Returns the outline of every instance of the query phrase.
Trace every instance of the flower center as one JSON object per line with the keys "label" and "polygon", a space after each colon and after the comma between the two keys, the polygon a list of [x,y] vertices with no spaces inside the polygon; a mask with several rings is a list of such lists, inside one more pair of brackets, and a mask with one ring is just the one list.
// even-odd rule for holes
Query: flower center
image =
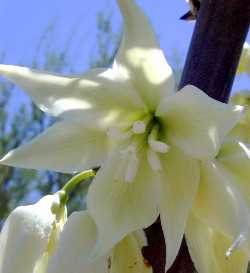
{"label": "flower center", "polygon": [[147,155],[148,162],[153,171],[160,171],[162,168],[160,158],[158,155],[158,153],[163,154],[168,152],[170,147],[165,143],[159,140],[159,123],[155,123],[157,124],[154,124],[151,130],[147,139],[148,144]]}
{"label": "flower center", "polygon": [[[135,178],[137,174],[139,167],[141,158],[140,153],[144,150],[146,153],[146,159],[149,165],[152,170],[157,172],[162,170],[160,154],[164,154],[168,152],[170,148],[165,142],[161,141],[160,124],[158,120],[151,115],[147,115],[145,118],[138,120],[134,121],[130,128],[123,131],[117,128],[112,128],[108,130],[108,136],[114,139],[121,141],[123,148],[125,143],[125,148],[121,149],[121,153],[123,162],[122,166],[122,170],[119,171],[119,177],[123,172],[125,182],[131,183]],[[143,157],[142,160],[146,160]]]}

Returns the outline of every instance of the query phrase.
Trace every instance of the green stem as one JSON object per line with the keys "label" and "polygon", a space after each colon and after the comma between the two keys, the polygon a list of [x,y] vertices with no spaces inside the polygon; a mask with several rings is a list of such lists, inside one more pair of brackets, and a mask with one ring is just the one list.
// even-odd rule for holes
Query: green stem
{"label": "green stem", "polygon": [[88,170],[83,172],[79,174],[78,174],[71,179],[66,183],[62,189],[63,192],[65,192],[67,197],[68,197],[71,191],[79,184],[87,179],[94,177],[96,174],[97,173],[93,170]]}

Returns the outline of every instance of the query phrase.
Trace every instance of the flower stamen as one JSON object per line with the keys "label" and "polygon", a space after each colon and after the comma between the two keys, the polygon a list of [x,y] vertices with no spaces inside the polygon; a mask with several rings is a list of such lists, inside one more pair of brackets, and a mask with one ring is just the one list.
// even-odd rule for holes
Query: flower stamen
{"label": "flower stamen", "polygon": [[146,123],[143,121],[140,120],[136,121],[133,123],[132,130],[134,134],[141,134],[145,133],[146,129]]}
{"label": "flower stamen", "polygon": [[163,142],[155,140],[150,140],[149,138],[148,142],[151,149],[156,152],[161,153],[167,153],[169,151],[170,147],[170,146]]}
{"label": "flower stamen", "polygon": [[125,174],[125,182],[132,183],[135,178],[136,177],[139,166],[139,161],[136,155],[136,153],[132,153],[128,161],[127,168]]}
{"label": "flower stamen", "polygon": [[125,166],[125,182],[132,183],[135,178],[136,177],[139,166],[139,160],[136,153],[136,148],[137,148],[135,144],[131,144],[125,149],[121,151],[122,156],[123,158],[126,162],[124,166]]}
{"label": "flower stamen", "polygon": [[161,171],[162,169],[161,163],[159,158],[155,151],[151,150],[153,149],[148,149],[147,153],[147,157],[149,164],[152,169],[152,170],[157,171]]}
{"label": "flower stamen", "polygon": [[148,139],[148,143],[151,149],[157,153],[166,153],[168,152],[170,148],[167,144],[163,142],[158,140],[159,127],[158,123],[157,125],[155,125],[151,131],[149,136]]}

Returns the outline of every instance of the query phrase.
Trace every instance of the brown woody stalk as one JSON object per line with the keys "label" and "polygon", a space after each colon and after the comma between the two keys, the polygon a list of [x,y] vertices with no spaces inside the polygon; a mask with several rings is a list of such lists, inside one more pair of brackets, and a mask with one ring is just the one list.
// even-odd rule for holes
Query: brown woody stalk
{"label": "brown woody stalk", "polygon": [[[188,84],[192,84],[201,89],[211,97],[222,102],[227,102],[229,97],[243,45],[249,28],[250,20],[250,0],[202,0],[202,2],[186,61],[179,88]],[[149,246],[143,249],[143,253],[147,263],[152,265],[154,273],[164,273],[165,262],[166,258],[164,237],[161,229],[160,220],[146,230]],[[178,256],[169,273],[194,273],[194,268],[184,239]]]}

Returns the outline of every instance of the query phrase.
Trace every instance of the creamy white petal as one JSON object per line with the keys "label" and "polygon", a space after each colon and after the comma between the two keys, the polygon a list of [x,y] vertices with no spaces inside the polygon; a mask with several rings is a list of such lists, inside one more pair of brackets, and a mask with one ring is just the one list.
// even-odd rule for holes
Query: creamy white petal
{"label": "creamy white petal", "polygon": [[0,162],[0,164],[11,165],[11,166],[35,169],[47,169],[62,172],[72,172],[81,171],[85,169],[99,166],[107,156],[109,140],[105,132],[106,131],[85,127],[78,123],[59,122],[48,129],[42,134],[30,142],[16,149],[9,152]]}
{"label": "creamy white petal", "polygon": [[218,162],[220,162],[227,171],[234,177],[235,185],[241,192],[241,193],[250,203],[250,185],[249,181],[250,177],[250,145],[237,141],[229,141],[231,140],[225,142],[222,146],[220,151],[217,157]]}
{"label": "creamy white petal", "polygon": [[71,272],[78,273],[108,273],[108,255],[93,261],[89,260],[91,251],[95,245],[97,238],[97,232],[96,227],[94,222],[87,211],[82,211],[80,212],[74,212],[68,219],[60,236],[59,240],[58,245],[54,254],[49,261],[47,273],[67,273]]}
{"label": "creamy white petal", "polygon": [[119,243],[119,244],[115,246],[112,252],[110,273],[151,273],[152,271],[152,267],[148,266],[144,261],[141,250],[144,245],[145,247],[145,244],[142,245],[137,239],[138,235],[133,233],[128,235]]}
{"label": "creamy white petal", "polygon": [[175,83],[172,70],[166,61],[163,51],[161,50],[151,25],[148,19],[140,8],[135,2],[134,0],[118,0],[119,5],[124,19],[124,31],[122,41],[115,60],[114,69],[118,69],[121,73],[126,74],[131,78],[137,91],[149,107],[153,110],[162,98],[174,92],[175,90]]}
{"label": "creamy white petal", "polygon": [[198,188],[199,178],[199,166],[198,162],[187,157],[181,152],[173,148],[166,154],[161,156],[161,161],[163,166],[161,174],[161,186],[159,204],[161,221],[166,241],[166,254],[167,252],[166,270],[168,270],[174,261],[178,253],[182,240],[188,215],[194,198]]}
{"label": "creamy white petal", "polygon": [[97,175],[90,187],[87,198],[87,206],[98,227],[99,238],[94,255],[99,256],[103,254],[130,232],[147,227],[154,222],[159,214],[157,207],[157,196],[156,194],[158,185],[155,174],[148,165],[147,160],[141,160],[139,168],[135,178],[129,183],[125,181],[126,168],[122,168],[123,162],[122,154],[118,151],[110,157],[108,161],[97,174]]}
{"label": "creamy white petal", "polygon": [[45,252],[40,258],[37,262],[34,268],[33,273],[45,273],[47,272],[47,268],[48,264],[49,256],[48,252]]}
{"label": "creamy white petal", "polygon": [[242,232],[246,231],[249,227],[249,212],[248,207],[243,197],[236,187],[233,177],[217,163],[209,162],[203,162],[201,165],[201,179],[198,193],[193,206],[193,213],[208,225],[218,230],[225,235],[232,239],[234,239]]}
{"label": "creamy white petal", "polygon": [[95,122],[99,126],[108,126],[113,120],[119,120],[124,123],[132,118],[137,118],[139,112],[145,109],[141,100],[134,91],[132,85],[126,79],[110,69],[97,69],[91,70],[84,75],[74,76],[70,77],[62,76],[46,72],[42,72],[27,68],[8,65],[0,65],[0,74],[12,81],[26,91],[40,109],[52,115],[75,120],[79,120],[87,122]]}
{"label": "creamy white petal", "polygon": [[225,137],[240,119],[242,116],[244,108],[240,106],[235,106],[224,104],[212,99],[199,89],[193,86],[188,85],[171,97],[164,100],[159,106],[157,114],[167,129],[166,133],[168,141],[176,145],[180,148],[187,154],[198,159],[206,159],[213,158],[217,153]]}
{"label": "creamy white petal", "polygon": [[229,238],[208,226],[200,221],[199,219],[192,215],[189,218],[187,225],[186,233],[185,233],[190,254],[197,270],[200,273],[247,273],[248,259],[246,253],[243,251],[236,251],[230,258],[226,258],[225,254],[232,242]]}
{"label": "creamy white petal", "polygon": [[43,198],[37,203],[35,205],[23,206],[16,208],[7,219],[0,234],[0,273],[32,273],[36,263],[45,251],[46,251],[55,218],[55,216],[51,211],[52,206],[59,204],[59,195],[50,195]]}

